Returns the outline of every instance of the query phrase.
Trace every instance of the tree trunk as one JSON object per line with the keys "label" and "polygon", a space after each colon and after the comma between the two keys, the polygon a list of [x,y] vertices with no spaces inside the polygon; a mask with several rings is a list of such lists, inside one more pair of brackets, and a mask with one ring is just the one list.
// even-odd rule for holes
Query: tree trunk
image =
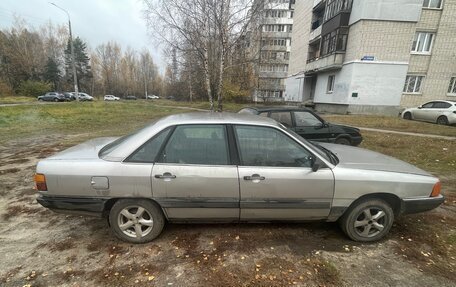
{"label": "tree trunk", "polygon": [[207,92],[210,105],[210,110],[213,111],[214,111],[214,105],[212,95],[211,85],[209,69],[208,58],[208,54],[207,47],[205,47],[204,50],[204,66],[205,82],[206,92]]}

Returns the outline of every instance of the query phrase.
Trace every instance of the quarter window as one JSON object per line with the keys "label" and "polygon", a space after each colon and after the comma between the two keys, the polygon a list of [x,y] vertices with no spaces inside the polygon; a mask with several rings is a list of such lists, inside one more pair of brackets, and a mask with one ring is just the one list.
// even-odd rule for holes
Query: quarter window
{"label": "quarter window", "polygon": [[406,79],[403,92],[406,93],[421,93],[421,91],[422,81],[424,80],[424,76],[416,76],[410,75],[406,77]]}
{"label": "quarter window", "polygon": [[456,77],[452,77],[450,80],[450,84],[448,90],[448,94],[452,94],[456,95]]}
{"label": "quarter window", "polygon": [[129,162],[137,162],[150,163],[154,162],[161,147],[166,138],[170,131],[170,128],[169,128],[159,133],[160,134],[156,136],[151,139],[142,146],[130,156],[127,160]]}
{"label": "quarter window", "polygon": [[330,75],[329,77],[328,75],[327,91],[327,93],[332,93],[334,91],[335,75]]}
{"label": "quarter window", "polygon": [[224,125],[184,125],[176,127],[165,148],[161,157],[161,162],[167,163],[188,164],[215,165],[226,165],[229,163],[229,159],[226,139],[226,133]]}
{"label": "quarter window", "polygon": [[291,113],[289,112],[272,112],[270,116],[270,117],[286,126],[287,127],[291,127],[292,125]]}
{"label": "quarter window", "polygon": [[430,53],[434,35],[433,33],[421,32],[417,32],[414,39],[412,48],[412,52],[419,53]]}
{"label": "quarter window", "polygon": [[316,117],[312,114],[308,112],[294,112],[294,113],[296,125],[298,127],[312,126],[310,127],[321,126],[322,124],[322,122]]}
{"label": "quarter window", "polygon": [[286,135],[278,130],[273,128],[245,126],[236,126],[235,130],[239,146],[241,161],[244,166],[260,166],[283,167],[311,167],[310,153],[296,142]]}
{"label": "quarter window", "polygon": [[441,8],[442,0],[424,0],[423,5],[423,7],[428,8],[437,8],[437,9]]}

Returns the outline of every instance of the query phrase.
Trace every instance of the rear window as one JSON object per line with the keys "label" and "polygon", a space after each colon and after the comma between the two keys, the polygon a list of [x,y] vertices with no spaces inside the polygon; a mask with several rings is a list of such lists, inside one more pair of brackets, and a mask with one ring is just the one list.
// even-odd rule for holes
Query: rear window
{"label": "rear window", "polygon": [[246,108],[242,109],[237,113],[242,114],[248,114],[257,115],[258,113],[259,112],[255,110],[250,108]]}

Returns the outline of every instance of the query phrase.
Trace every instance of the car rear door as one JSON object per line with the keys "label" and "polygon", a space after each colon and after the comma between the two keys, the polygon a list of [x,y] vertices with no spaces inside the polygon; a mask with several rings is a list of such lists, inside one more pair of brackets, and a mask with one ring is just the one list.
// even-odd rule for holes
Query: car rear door
{"label": "car rear door", "polygon": [[329,142],[330,132],[329,126],[324,123],[321,119],[312,113],[308,111],[293,111],[294,128],[293,129],[296,133],[300,135],[306,139],[311,140],[323,142]]}
{"label": "car rear door", "polygon": [[433,111],[429,118],[429,121],[436,122],[437,122],[437,120],[440,116],[445,115],[445,114],[451,106],[452,105],[446,102],[435,102],[433,106]]}
{"label": "car rear door", "polygon": [[310,158],[312,154],[301,145],[282,131],[271,127],[262,127],[242,125],[237,125],[234,129],[240,159],[239,174],[241,220],[297,220],[320,219],[326,218],[329,214],[334,192],[334,179],[332,171],[328,168],[322,168],[315,172],[312,171]]}
{"label": "car rear door", "polygon": [[228,145],[227,128],[223,125],[182,125],[176,127],[163,147],[158,160],[152,170],[152,189],[154,197],[164,209],[169,219],[174,220],[203,220],[237,221],[239,217],[239,184],[237,166],[232,164]]}

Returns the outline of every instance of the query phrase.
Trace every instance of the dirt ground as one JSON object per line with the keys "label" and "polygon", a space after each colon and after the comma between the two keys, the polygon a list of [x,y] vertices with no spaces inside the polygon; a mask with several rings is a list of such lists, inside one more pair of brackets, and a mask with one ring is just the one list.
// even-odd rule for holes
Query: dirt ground
{"label": "dirt ground", "polygon": [[397,220],[389,236],[383,241],[371,244],[359,244],[348,240],[334,223],[283,224],[167,225],[162,235],[152,243],[141,245],[133,245],[117,241],[109,231],[106,220],[88,217],[70,216],[54,213],[40,206],[35,200],[36,194],[32,187],[32,178],[37,161],[67,147],[71,137],[57,135],[10,142],[0,148],[0,286],[238,286],[456,286],[456,262],[454,247],[456,241],[454,230],[456,223],[454,197],[442,207],[433,212],[403,217]]}

